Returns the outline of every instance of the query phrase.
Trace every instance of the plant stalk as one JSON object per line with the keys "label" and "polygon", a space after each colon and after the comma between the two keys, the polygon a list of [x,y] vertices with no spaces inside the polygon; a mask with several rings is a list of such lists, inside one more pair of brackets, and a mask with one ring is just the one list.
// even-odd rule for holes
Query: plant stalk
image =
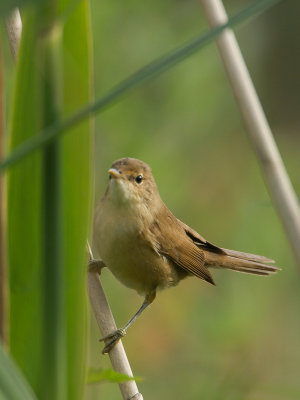
{"label": "plant stalk", "polygon": [[[7,282],[6,275],[6,267],[5,262],[4,251],[5,247],[4,242],[4,182],[4,176],[0,176],[0,339],[4,344],[6,341],[6,286]],[[4,90],[3,67],[2,51],[1,40],[1,36],[0,39],[0,158],[2,158],[4,153]]]}
{"label": "plant stalk", "polygon": [[11,13],[6,19],[5,22],[6,29],[10,47],[13,58],[16,60],[18,52],[20,41],[22,29],[22,23],[20,14],[18,8],[15,8]]}
{"label": "plant stalk", "polygon": [[[281,157],[270,127],[267,120],[250,76],[233,31],[229,27],[220,34],[216,40],[218,49],[225,69],[233,91],[245,125],[259,163],[261,167],[264,178],[275,208],[281,221],[294,254],[297,266],[300,271],[300,215],[297,197],[295,193]],[[207,19],[212,28],[226,24],[228,18],[225,9],[221,0],[200,0]]]}
{"label": "plant stalk", "polygon": [[[101,332],[102,336],[106,336],[117,329],[112,313],[105,294],[100,281],[98,273],[93,271],[88,271],[88,291],[91,304],[98,325]],[[122,374],[132,377],[133,375],[130,365],[121,340],[120,340],[109,353],[110,360],[114,370]],[[139,392],[135,380],[118,383],[124,400],[143,400],[143,396]],[[89,244],[88,248],[90,255],[90,259],[93,260],[93,256]]]}

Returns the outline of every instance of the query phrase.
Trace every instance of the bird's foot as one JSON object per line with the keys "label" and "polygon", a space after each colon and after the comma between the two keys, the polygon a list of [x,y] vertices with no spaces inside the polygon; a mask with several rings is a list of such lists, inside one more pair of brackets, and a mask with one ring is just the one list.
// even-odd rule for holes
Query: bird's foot
{"label": "bird's foot", "polygon": [[89,272],[97,272],[100,276],[102,268],[106,267],[105,266],[104,262],[101,260],[91,259],[90,261],[89,259],[88,268]]}
{"label": "bird's foot", "polygon": [[119,341],[120,339],[126,335],[126,330],[122,328],[120,329],[118,329],[110,334],[98,340],[101,341],[105,341],[105,346],[103,350],[102,349],[102,354],[108,354],[112,349]]}

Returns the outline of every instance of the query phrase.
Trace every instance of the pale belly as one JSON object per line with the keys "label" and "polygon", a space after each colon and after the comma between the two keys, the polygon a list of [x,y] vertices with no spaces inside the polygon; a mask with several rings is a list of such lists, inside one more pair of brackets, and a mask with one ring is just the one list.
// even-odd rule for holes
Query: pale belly
{"label": "pale belly", "polygon": [[151,243],[146,240],[141,227],[133,226],[127,218],[115,218],[115,221],[106,221],[105,215],[101,214],[101,223],[96,222],[94,230],[94,243],[100,257],[118,280],[126,286],[136,290],[140,295],[145,295],[154,290],[161,289],[176,285],[183,276],[176,266],[164,257],[156,252]]}

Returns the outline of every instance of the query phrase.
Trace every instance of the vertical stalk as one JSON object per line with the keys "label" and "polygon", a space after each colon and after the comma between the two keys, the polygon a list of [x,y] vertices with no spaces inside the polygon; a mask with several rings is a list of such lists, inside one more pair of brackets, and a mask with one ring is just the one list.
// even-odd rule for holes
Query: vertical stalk
{"label": "vertical stalk", "polygon": [[[43,213],[42,211],[43,239],[44,293],[43,356],[46,369],[44,378],[46,387],[48,382],[52,383],[44,394],[44,399],[53,399],[62,400],[67,399],[67,368],[65,343],[66,343],[65,305],[64,292],[65,272],[63,262],[63,245],[61,223],[62,218],[61,211],[61,179],[60,140],[56,140],[44,149],[43,166],[42,195]],[[42,103],[42,121],[45,126],[55,123],[60,117],[59,62],[59,56],[58,52],[60,36],[55,27],[41,39],[41,60],[43,75],[41,83]],[[49,20],[52,21],[54,10],[50,10],[49,4]]]}
{"label": "vertical stalk", "polygon": [[6,29],[13,58],[16,60],[19,48],[20,41],[22,29],[22,23],[20,15],[18,8],[15,8],[11,13],[6,19],[5,22]]}
{"label": "vertical stalk", "polygon": [[[86,240],[89,233],[92,205],[92,151],[93,129],[90,118],[76,126],[72,127],[71,133],[60,138],[61,163],[60,167],[61,191],[62,200],[61,204],[63,216],[61,225],[64,252],[63,257],[63,265],[65,278],[62,282],[64,288],[66,341],[65,345],[66,357],[68,362],[67,371],[68,400],[81,400],[84,396],[87,371],[87,356],[88,324],[86,283],[87,267]],[[62,118],[72,114],[77,108],[91,100],[91,93],[93,78],[90,9],[89,1],[58,0],[59,8],[64,23],[61,27],[61,111]]]}
{"label": "vertical stalk", "polygon": [[[5,259],[4,226],[4,188],[5,184],[4,181],[5,177],[0,175],[0,337],[5,343],[7,331],[6,300],[7,278],[5,267],[6,267]],[[14,61],[16,61],[19,47],[22,29],[22,23],[19,11],[20,10],[16,9],[5,19],[5,24],[9,43]],[[5,125],[4,120],[4,88],[3,67],[1,43],[1,36],[0,39],[0,159],[3,158],[4,152],[4,129]]]}
{"label": "vertical stalk", "polygon": [[[43,310],[44,289],[42,285],[43,271],[41,221],[42,217],[41,208],[42,153],[37,153],[21,164],[9,170],[7,174],[7,231],[9,274],[9,331],[10,351],[18,365],[30,383],[36,394],[40,397],[43,391],[41,380],[43,368],[42,358]],[[18,57],[12,105],[8,143],[9,149],[13,149],[32,135],[35,130],[40,128],[41,103],[39,99],[38,78],[41,72],[37,62],[36,49],[37,28],[40,17],[38,11],[29,7],[23,15],[23,28]]]}
{"label": "vertical stalk", "polygon": [[[73,136],[61,139],[50,145],[40,154],[27,161],[30,167],[26,169],[26,161],[20,166],[9,171],[9,222],[11,283],[11,351],[41,399],[83,399],[86,381],[87,318],[85,282],[86,272],[86,260],[85,243],[88,233],[91,197],[91,125],[88,120],[73,129]],[[28,9],[28,14],[24,14],[24,31],[20,49],[11,138],[12,147],[36,129],[35,125],[43,126],[57,122],[62,114],[69,114],[75,108],[89,100],[91,80],[90,75],[91,33],[88,1],[74,4],[72,0],[50,1]],[[8,29],[9,40],[15,40],[11,35],[13,29]],[[73,11],[65,14],[65,9]],[[64,18],[58,18],[64,12]]]}
{"label": "vertical stalk", "polygon": [[[6,276],[4,254],[4,197],[3,193],[4,179],[4,175],[0,176],[0,340],[5,344],[6,334],[6,283],[7,281]],[[4,152],[4,90],[3,67],[2,53],[1,42],[1,35],[0,38],[0,159],[3,158]]]}

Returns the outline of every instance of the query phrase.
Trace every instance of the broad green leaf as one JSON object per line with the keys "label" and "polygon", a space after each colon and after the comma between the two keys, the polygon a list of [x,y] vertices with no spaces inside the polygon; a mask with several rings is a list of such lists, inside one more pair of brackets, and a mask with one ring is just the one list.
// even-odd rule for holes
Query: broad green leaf
{"label": "broad green leaf", "polygon": [[0,344],[0,400],[37,400],[33,392],[30,387],[13,361],[7,353],[3,349]]}
{"label": "broad green leaf", "polygon": [[[61,176],[62,198],[62,210],[64,217],[61,225],[64,243],[65,286],[66,322],[66,354],[68,362],[67,376],[68,390],[68,398],[74,400],[81,400],[84,396],[85,383],[86,378],[87,332],[86,274],[87,264],[86,241],[88,237],[90,216],[92,209],[91,194],[92,172],[92,152],[91,121],[85,120],[71,130],[72,134],[61,139]],[[62,32],[62,83],[63,115],[68,115],[86,103],[90,101],[91,76],[91,36],[89,1],[81,1],[67,19]],[[70,9],[69,5],[74,2],[68,0],[60,0],[60,6],[62,11]]]}
{"label": "broad green leaf", "polygon": [[[66,273],[64,261],[65,250],[62,227],[64,218],[63,211],[63,192],[61,176],[61,142],[54,142],[44,149],[42,169],[42,214],[41,225],[43,274],[44,278],[43,283],[44,289],[43,310],[44,314],[43,327],[43,374],[41,378],[42,388],[40,397],[44,399],[56,399],[60,400],[67,399],[67,389],[66,324],[66,316],[65,287]],[[54,123],[59,120],[61,107],[60,100],[61,94],[60,67],[61,57],[60,53],[61,33],[60,29],[53,24],[57,3],[49,0],[48,4],[39,13],[40,20],[43,21],[43,26],[49,25],[52,29],[37,38],[36,53],[42,73],[40,79],[41,120],[43,125]]]}
{"label": "broad green leaf", "polygon": [[139,86],[146,81],[159,75],[177,64],[193,54],[215,39],[223,30],[229,27],[233,27],[279,2],[281,0],[258,0],[251,3],[235,15],[230,18],[227,23],[214,28],[191,41],[185,45],[169,53],[147,65],[111,89],[106,95],[95,101],[79,109],[64,120],[56,123],[45,128],[41,132],[25,142],[12,152],[5,160],[0,163],[0,171],[5,169],[12,165],[33,151],[46,145],[57,137],[65,133],[71,128],[96,112],[101,112],[119,100],[131,90]]}
{"label": "broad green leaf", "polygon": [[[91,139],[90,125],[87,121],[75,129],[72,136],[51,144],[40,154],[34,155],[12,169],[8,177],[8,214],[11,315],[11,345],[12,353],[40,399],[83,399],[86,374],[86,293],[85,276],[87,260],[85,246],[89,228],[89,216],[91,208]],[[23,31],[19,57],[10,135],[12,149],[30,134],[45,126],[58,123],[63,115],[89,101],[90,89],[90,72],[89,68],[90,38],[88,1],[82,2],[75,7],[69,8],[68,17],[64,14],[64,26],[58,18],[73,1],[58,0],[54,1],[49,0],[45,6],[40,5],[27,11],[23,21]]]}
{"label": "broad green leaf", "polygon": [[138,377],[131,377],[125,374],[121,374],[111,369],[95,369],[93,368],[89,370],[87,383],[90,384],[94,383],[98,383],[107,381],[110,382],[119,383],[132,380],[139,381],[143,380],[142,379]]}
{"label": "broad green leaf", "polygon": [[[43,309],[44,299],[42,253],[42,246],[43,238],[41,233],[42,205],[41,193],[42,187],[42,153],[36,153],[29,157],[10,171],[7,183],[8,240],[10,299],[10,337],[11,353],[33,388],[38,393],[42,360],[42,341],[44,317]],[[23,15],[23,32],[19,52],[16,81],[14,91],[13,110],[10,121],[9,147],[12,149],[29,137],[31,133],[40,127],[40,104],[38,100],[38,78],[39,72],[35,50],[35,42],[37,19],[37,13],[33,12]]]}

